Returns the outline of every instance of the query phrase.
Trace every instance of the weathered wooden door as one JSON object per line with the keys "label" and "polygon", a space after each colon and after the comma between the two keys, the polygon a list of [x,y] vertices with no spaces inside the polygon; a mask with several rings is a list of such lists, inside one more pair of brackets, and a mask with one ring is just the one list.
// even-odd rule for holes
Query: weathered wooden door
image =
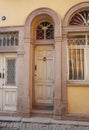
{"label": "weathered wooden door", "polygon": [[54,91],[53,93],[54,89],[54,47],[52,46],[37,46],[35,50],[35,103],[38,104],[46,104],[44,105],[48,104],[53,105],[53,95]]}
{"label": "weathered wooden door", "polygon": [[0,54],[0,111],[16,111],[17,102],[16,97],[17,99],[17,93],[16,78],[16,55],[14,54],[9,54],[5,53],[7,54],[3,53],[5,54]]}

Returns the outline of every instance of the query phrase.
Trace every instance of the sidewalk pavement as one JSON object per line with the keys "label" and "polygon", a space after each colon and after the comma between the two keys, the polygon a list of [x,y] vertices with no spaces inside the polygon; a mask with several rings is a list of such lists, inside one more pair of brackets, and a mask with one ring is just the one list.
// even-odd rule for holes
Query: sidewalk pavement
{"label": "sidewalk pavement", "polygon": [[79,121],[75,121],[57,120],[50,118],[33,117],[29,118],[13,117],[4,116],[0,116],[0,130],[89,130],[89,122]]}

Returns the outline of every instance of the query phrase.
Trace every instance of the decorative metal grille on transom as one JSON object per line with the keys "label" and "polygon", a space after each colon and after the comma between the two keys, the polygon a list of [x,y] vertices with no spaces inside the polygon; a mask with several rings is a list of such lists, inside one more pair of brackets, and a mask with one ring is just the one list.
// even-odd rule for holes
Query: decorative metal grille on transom
{"label": "decorative metal grille on transom", "polygon": [[89,9],[83,9],[81,10],[76,12],[72,17],[69,22],[69,25],[89,25]]}
{"label": "decorative metal grille on transom", "polygon": [[18,32],[0,32],[0,46],[17,46],[18,44]]}
{"label": "decorative metal grille on transom", "polygon": [[89,35],[69,35],[68,38],[68,48],[67,46],[68,50],[68,79],[71,80],[84,80],[85,78],[85,72],[86,74],[85,67],[85,54],[87,54],[87,50],[89,45]]}
{"label": "decorative metal grille on transom", "polygon": [[16,66],[15,68],[16,60],[17,59],[7,59],[7,80],[6,84],[9,85],[14,85],[15,83],[15,77],[16,73],[15,70]]}
{"label": "decorative metal grille on transom", "polygon": [[48,39],[53,39],[54,37],[54,29],[53,25],[49,22],[42,22],[37,26],[36,33],[36,38],[37,40]]}

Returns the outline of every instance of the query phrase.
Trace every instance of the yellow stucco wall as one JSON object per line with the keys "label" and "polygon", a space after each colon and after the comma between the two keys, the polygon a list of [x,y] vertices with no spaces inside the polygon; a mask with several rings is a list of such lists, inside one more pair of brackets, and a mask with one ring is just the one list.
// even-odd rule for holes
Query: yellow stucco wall
{"label": "yellow stucco wall", "polygon": [[[0,0],[0,26],[11,26],[20,25],[24,25],[24,23],[28,15],[29,14],[34,10],[41,7],[46,7],[50,8],[54,10],[58,13],[61,18],[63,18],[66,12],[74,5],[78,3],[86,1],[87,0]],[[2,16],[6,16],[7,20],[6,18],[6,21],[2,21],[1,18]]]}
{"label": "yellow stucco wall", "polygon": [[89,100],[88,102],[89,98],[89,86],[87,87],[83,86],[85,87],[81,86],[83,87],[76,86],[78,87],[73,86],[75,87],[69,87],[71,86],[67,87],[67,97],[68,109],[68,113],[69,113],[73,114],[72,113],[76,114],[77,113],[82,114],[80,113],[85,114],[89,114]]}

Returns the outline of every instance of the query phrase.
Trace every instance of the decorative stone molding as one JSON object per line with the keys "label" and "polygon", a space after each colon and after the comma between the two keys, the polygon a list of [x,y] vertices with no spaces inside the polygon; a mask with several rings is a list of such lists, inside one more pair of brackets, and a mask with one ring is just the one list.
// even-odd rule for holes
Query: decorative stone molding
{"label": "decorative stone molding", "polygon": [[24,29],[25,27],[25,37],[29,37],[31,35],[30,30],[31,32],[31,26],[33,19],[37,16],[42,14],[46,14],[50,16],[53,20],[55,25],[55,30],[54,34],[55,32],[54,37],[56,37],[56,35],[59,36],[57,35],[61,36],[61,20],[58,15],[59,14],[55,13],[55,11],[51,9],[44,7],[42,8],[40,8],[35,10],[31,13],[29,14],[25,22]]}
{"label": "decorative stone molding", "polygon": [[[24,43],[26,54],[25,53],[26,62],[24,63],[27,63],[27,68],[26,68],[29,74],[28,74],[29,76],[27,80],[25,87],[27,87],[27,89],[29,89],[33,87],[30,84],[30,82],[33,80],[29,77],[31,77],[30,72],[30,67],[28,67],[32,64],[29,65],[30,61],[29,63],[28,60],[29,56],[31,59],[30,52],[30,45],[32,44],[36,44],[37,46],[37,41],[33,39],[35,39],[33,35],[35,30],[34,29],[33,24],[35,27],[34,21],[36,22],[35,20],[39,18],[38,16],[41,15],[39,16],[43,16],[44,13],[49,19],[50,17],[50,22],[51,20],[53,25],[54,23],[54,39],[52,39],[52,42],[50,38],[50,44],[54,44],[57,43],[57,45],[55,48],[56,48],[56,56],[57,54],[60,55],[60,58],[59,63],[58,63],[58,59],[56,57],[56,64],[58,64],[58,65],[56,66],[60,68],[61,71],[61,47],[60,47],[61,45],[59,44],[58,46],[58,42],[59,43],[61,43],[62,39],[61,38],[61,20],[55,11],[51,9],[47,8],[40,8],[33,11],[33,12],[29,14],[25,22],[24,29],[25,30],[24,37],[24,41],[25,43]],[[31,101],[30,103],[32,97],[31,96],[31,90],[30,93],[28,97],[25,99],[28,100],[27,98],[29,98],[30,106],[29,103],[23,104],[27,106],[24,106],[23,110],[24,112],[26,108],[26,113],[32,112],[31,111],[31,104],[32,106]],[[61,115],[60,110],[59,112],[60,107],[60,103],[59,100],[55,100],[54,107],[55,111],[54,109],[56,115],[59,116],[57,115]],[[55,89],[57,93],[60,89],[61,90],[61,85],[56,85]],[[61,77],[61,72],[58,74],[56,74],[56,79],[57,81],[58,77]],[[61,82],[61,78],[58,79],[60,79],[60,84]],[[47,38],[46,40],[46,45],[47,43]],[[25,44],[26,43],[27,43],[26,47]],[[45,41],[41,42],[44,43],[44,42]],[[28,81],[29,78],[30,81]],[[38,20],[38,22],[39,21],[41,20]],[[56,73],[58,72],[57,70]],[[61,93],[61,91],[59,92]],[[26,100],[25,102],[27,102]]]}

